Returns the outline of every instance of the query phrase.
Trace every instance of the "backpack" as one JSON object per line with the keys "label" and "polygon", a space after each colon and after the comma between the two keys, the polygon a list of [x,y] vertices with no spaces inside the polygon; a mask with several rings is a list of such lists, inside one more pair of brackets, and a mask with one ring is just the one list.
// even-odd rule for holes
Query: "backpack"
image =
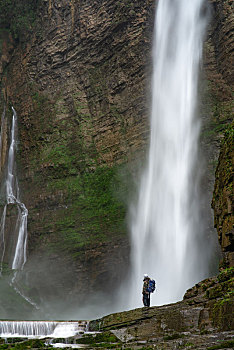
{"label": "backpack", "polygon": [[154,280],[150,280],[149,283],[147,290],[148,292],[153,293],[155,290],[155,281]]}

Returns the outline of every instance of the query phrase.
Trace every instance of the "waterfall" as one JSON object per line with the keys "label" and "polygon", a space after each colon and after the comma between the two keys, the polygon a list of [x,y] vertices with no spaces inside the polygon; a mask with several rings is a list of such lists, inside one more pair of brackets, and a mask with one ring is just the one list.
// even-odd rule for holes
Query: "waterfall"
{"label": "waterfall", "polygon": [[[27,230],[27,217],[28,213],[27,209],[24,204],[20,201],[19,194],[19,189],[18,182],[16,174],[16,166],[15,159],[16,145],[17,115],[13,107],[12,108],[13,112],[11,130],[9,151],[8,152],[7,166],[7,170],[5,182],[6,194],[6,203],[3,212],[1,220],[0,234],[2,251],[1,266],[1,272],[2,270],[2,263],[4,258],[5,246],[4,234],[5,228],[6,211],[9,204],[16,204],[18,212],[18,216],[17,221],[15,227],[15,233],[17,237],[17,241],[15,249],[14,254],[13,260],[11,268],[15,270],[23,269],[23,267],[26,261]],[[0,146],[2,150],[2,137],[5,114],[5,108],[2,117],[2,127],[1,131]]]}
{"label": "waterfall", "polygon": [[0,321],[0,337],[42,337],[61,338],[65,338],[73,336],[81,332],[86,332],[88,325],[88,321],[75,321],[77,322],[70,321],[66,322],[60,321]]}
{"label": "waterfall", "polygon": [[3,261],[5,253],[5,229],[6,211],[7,207],[5,204],[3,211],[0,224],[0,247],[2,254],[1,258],[0,273],[0,277],[2,274],[2,269]]}
{"label": "waterfall", "polygon": [[[5,204],[3,211],[0,223],[0,250],[1,254],[0,269],[0,277],[2,273],[2,267],[5,251],[5,228],[6,210],[6,206]],[[4,108],[2,115],[1,123],[0,142],[0,172],[2,168],[2,158],[3,140],[3,136],[5,121],[5,105]]]}
{"label": "waterfall", "polygon": [[202,53],[202,43],[206,24],[206,20],[202,14],[203,0],[159,0],[156,12],[154,35],[153,59],[152,96],[150,143],[147,166],[142,176],[137,204],[131,206],[132,283],[131,300],[128,306],[142,305],[140,296],[142,285],[143,274],[146,273],[157,281],[158,290],[153,297],[157,305],[178,301],[182,298],[185,291],[195,283],[205,277],[206,253],[200,243],[202,239],[202,226],[199,211],[199,198],[198,194],[199,178],[199,172],[197,166],[197,157],[199,130],[200,124],[196,117],[196,107],[199,64]]}
{"label": "waterfall", "polygon": [[[27,221],[28,211],[25,205],[21,201],[19,195],[19,189],[16,171],[16,166],[15,157],[17,141],[17,114],[13,107],[12,108],[13,113],[11,129],[9,150],[8,151],[6,176],[2,177],[5,188],[5,201],[6,203],[4,207],[0,223],[0,250],[1,254],[0,267],[0,277],[2,274],[4,257],[6,245],[5,238],[6,214],[8,205],[16,205],[18,212],[18,217],[14,228],[11,234],[11,238],[16,237],[16,242],[12,259],[11,269],[15,271],[10,283],[16,292],[29,303],[37,309],[39,308],[30,298],[24,295],[17,286],[16,279],[19,270],[23,270],[24,264],[26,263],[27,235]],[[3,142],[3,137],[5,118],[5,106],[2,116],[0,139],[0,153],[2,156]]]}

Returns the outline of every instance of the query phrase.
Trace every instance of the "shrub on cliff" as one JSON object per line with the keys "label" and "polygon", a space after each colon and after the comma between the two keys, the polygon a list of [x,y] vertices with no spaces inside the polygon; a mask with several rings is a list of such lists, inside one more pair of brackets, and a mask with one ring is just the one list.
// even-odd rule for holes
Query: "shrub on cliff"
{"label": "shrub on cliff", "polygon": [[2,29],[9,30],[13,36],[17,40],[24,41],[28,33],[30,33],[34,25],[36,18],[36,11],[38,7],[40,0],[30,0],[32,1],[24,0],[0,0],[0,28]]}

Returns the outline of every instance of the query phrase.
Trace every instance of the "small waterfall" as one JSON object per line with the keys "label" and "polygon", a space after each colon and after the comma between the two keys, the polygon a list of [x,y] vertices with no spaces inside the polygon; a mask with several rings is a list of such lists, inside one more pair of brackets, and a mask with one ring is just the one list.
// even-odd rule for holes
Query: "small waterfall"
{"label": "small waterfall", "polygon": [[88,321],[79,321],[75,322],[71,321],[66,322],[60,321],[0,321],[0,337],[43,337],[60,338],[64,338],[71,337],[79,333],[86,331],[88,326]]}
{"label": "small waterfall", "polygon": [[16,226],[16,230],[18,233],[18,238],[17,242],[13,261],[12,265],[12,269],[16,270],[17,269],[23,269],[23,267],[26,261],[27,236],[27,220],[28,212],[24,204],[17,200],[18,213],[18,217]]}
{"label": "small waterfall", "polygon": [[9,150],[8,159],[8,169],[6,183],[6,188],[7,204],[11,203],[17,205],[18,213],[18,217],[15,230],[18,234],[18,237],[16,246],[12,265],[12,269],[22,269],[26,261],[26,255],[27,233],[27,220],[28,212],[24,204],[20,201],[19,194],[19,190],[17,177],[14,173],[15,163],[16,139],[17,115],[13,107],[12,106],[13,114],[12,121],[11,142]]}
{"label": "small waterfall", "polygon": [[[39,309],[38,307],[31,299],[24,295],[17,286],[16,281],[17,274],[19,270],[23,270],[24,264],[26,263],[27,235],[27,221],[28,211],[25,205],[21,201],[19,195],[19,189],[16,171],[16,166],[15,157],[17,142],[17,114],[13,107],[12,108],[13,113],[10,137],[10,143],[7,158],[6,176],[2,176],[2,181],[4,182],[5,190],[5,203],[0,223],[0,250],[1,254],[0,277],[2,274],[6,243],[5,235],[7,206],[14,205],[17,207],[18,215],[15,226],[11,233],[11,239],[16,238],[16,243],[14,249],[14,253],[11,262],[11,269],[15,271],[10,283],[10,284],[20,296],[37,309]],[[2,156],[3,142],[3,134],[5,119],[5,108],[2,116],[0,140],[0,153]]]}
{"label": "small waterfall", "polygon": [[2,153],[3,147],[3,135],[4,131],[5,119],[5,114],[6,110],[5,109],[5,105],[4,108],[2,115],[1,124],[0,140],[0,171],[2,168],[2,154],[3,152]]}
{"label": "small waterfall", "polygon": [[[0,269],[0,277],[2,274],[2,267],[5,251],[5,228],[6,210],[6,206],[5,204],[3,211],[0,223],[0,250],[1,254]],[[5,105],[4,108],[2,115],[1,123],[0,142],[0,170],[2,170],[2,166],[3,160],[2,161],[3,140],[3,136],[5,121]]]}
{"label": "small waterfall", "polygon": [[158,291],[153,297],[158,305],[180,300],[186,290],[199,280],[206,277],[207,253],[202,235],[202,224],[199,215],[199,204],[198,191],[199,175],[196,167],[199,131],[200,126],[195,114],[196,110],[197,90],[199,70],[199,64],[202,53],[202,44],[206,21],[202,12],[203,0],[159,0],[156,13],[153,53],[151,128],[148,163],[141,180],[138,203],[131,208],[132,280],[131,285],[135,287],[130,293],[129,307],[142,306],[139,294],[141,293],[143,274],[147,273],[158,282]]}
{"label": "small waterfall", "polygon": [[7,207],[5,204],[3,211],[1,220],[0,225],[0,251],[2,252],[0,270],[0,277],[2,274],[2,266],[5,253],[5,236],[4,231],[5,233],[5,229],[6,211]]}
{"label": "small waterfall", "polygon": [[[18,216],[17,221],[15,227],[15,234],[17,237],[17,242],[15,247],[13,260],[11,268],[15,270],[23,269],[23,267],[26,261],[27,231],[27,219],[28,213],[27,209],[24,204],[20,200],[19,195],[19,191],[18,182],[16,174],[16,166],[15,159],[16,145],[17,115],[13,107],[12,108],[13,114],[12,118],[12,122],[10,140],[10,144],[8,153],[7,166],[7,172],[5,181],[6,195],[6,203],[3,212],[1,220],[1,225],[0,229],[2,253],[1,264],[1,272],[2,270],[2,263],[4,258],[5,246],[4,234],[5,230],[6,211],[9,204],[16,204],[18,212]],[[2,127],[1,131],[0,146],[2,150],[2,137],[5,114],[5,109],[2,118]]]}

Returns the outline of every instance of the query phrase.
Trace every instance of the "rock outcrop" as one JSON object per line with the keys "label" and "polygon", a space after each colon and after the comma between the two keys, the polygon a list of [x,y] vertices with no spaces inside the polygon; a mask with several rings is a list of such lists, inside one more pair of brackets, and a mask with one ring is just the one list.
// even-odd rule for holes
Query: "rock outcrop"
{"label": "rock outcrop", "polygon": [[233,268],[222,271],[218,277],[208,279],[199,283],[194,287],[187,291],[183,301],[173,304],[158,307],[142,308],[120,313],[112,314],[95,321],[91,321],[90,326],[90,330],[110,331],[114,333],[127,347],[133,349],[142,346],[158,349],[219,349],[226,343],[225,348],[232,348],[234,343],[232,338],[234,326],[233,318],[234,304],[233,292],[234,272]]}

